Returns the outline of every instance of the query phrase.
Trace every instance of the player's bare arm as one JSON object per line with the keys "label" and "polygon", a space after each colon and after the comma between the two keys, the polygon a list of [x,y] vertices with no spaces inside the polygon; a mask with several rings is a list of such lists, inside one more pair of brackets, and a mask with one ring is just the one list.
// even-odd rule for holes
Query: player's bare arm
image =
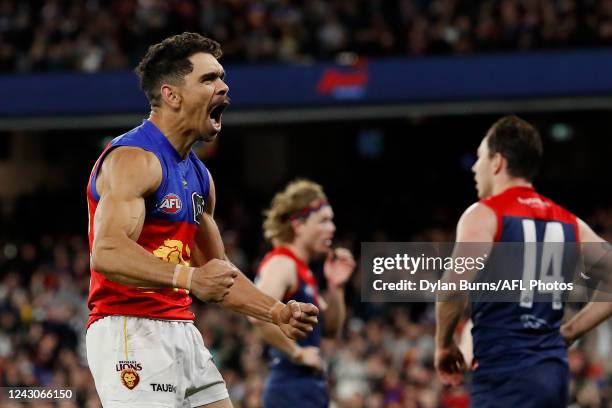
{"label": "player's bare arm", "polygon": [[612,262],[610,262],[610,251],[602,249],[602,253],[594,254],[595,243],[599,243],[603,244],[607,242],[598,235],[582,220],[578,220],[580,238],[583,243],[587,243],[590,247],[585,247],[584,256],[594,258],[594,260],[586,259],[587,263],[598,263],[594,267],[589,269],[588,273],[601,280],[598,290],[596,290],[591,301],[570,320],[561,326],[561,333],[568,346],[581,337],[587,332],[612,316],[612,303],[610,300],[612,284]]}
{"label": "player's bare arm", "polygon": [[[277,325],[285,335],[293,339],[305,337],[317,322],[318,308],[314,305],[291,301],[286,305],[274,298],[260,291],[246,276],[236,269],[232,288],[222,301],[221,305],[242,314]],[[215,259],[227,262],[222,240],[218,227],[214,219],[214,214],[216,199],[216,194],[213,180],[209,173],[210,190],[208,202],[205,209],[197,236],[197,243],[198,251],[197,258],[198,262],[210,262]]]}
{"label": "player's bare arm", "polygon": [[[94,220],[95,236],[92,251],[92,265],[95,270],[103,274],[110,280],[124,284],[140,286],[179,287],[192,290],[197,297],[204,300],[220,300],[228,291],[232,283],[227,280],[233,273],[233,267],[213,262],[193,270],[192,280],[200,284],[192,287],[188,281],[185,285],[176,285],[176,265],[162,261],[139,245],[137,241],[142,229],[145,216],[145,197],[155,191],[159,186],[162,176],[161,164],[155,155],[139,148],[131,147],[120,147],[111,152],[103,162],[95,185],[100,197]],[[207,276],[206,280],[200,279],[200,275]]]}
{"label": "player's bare arm", "polygon": [[[296,288],[298,284],[297,277],[297,268],[295,263],[291,258],[282,255],[278,255],[271,258],[260,270],[257,286],[261,291],[278,300],[282,299],[285,293],[290,292]],[[291,360],[297,364],[308,366],[318,369],[322,369],[322,362],[319,348],[311,346],[301,347],[294,341],[285,336],[278,326],[264,321],[254,319],[250,319],[253,324],[257,327],[264,340],[269,344],[289,356]]]}
{"label": "player's bare arm", "polygon": [[[456,343],[454,337],[455,330],[467,307],[468,301],[466,297],[459,294],[455,299],[441,300],[436,301],[436,346],[435,365],[442,381],[448,384],[457,385],[462,382],[463,373],[466,368],[463,356]],[[488,207],[480,203],[476,203],[467,209],[458,221],[456,241],[459,244],[463,242],[470,243],[493,243],[497,227],[497,220],[493,211]],[[456,245],[452,257],[467,256],[462,251],[470,251],[473,247]],[[486,250],[482,244],[478,250]]]}
{"label": "player's bare arm", "polygon": [[324,311],[325,315],[323,333],[326,337],[339,337],[346,317],[346,311],[344,287],[355,270],[355,261],[350,251],[345,248],[337,248],[329,253],[324,266],[324,272],[327,282],[327,291],[325,295],[326,307]]}
{"label": "player's bare arm", "polygon": [[91,264],[94,269],[103,274],[110,280],[124,284],[144,286],[171,286],[174,266],[162,261],[136,243],[142,230],[145,214],[145,205],[144,198],[158,187],[162,178],[161,165],[154,155],[139,148],[129,147],[120,147],[109,153],[102,163],[96,182],[96,188],[100,196],[94,220],[95,237],[92,248]]}

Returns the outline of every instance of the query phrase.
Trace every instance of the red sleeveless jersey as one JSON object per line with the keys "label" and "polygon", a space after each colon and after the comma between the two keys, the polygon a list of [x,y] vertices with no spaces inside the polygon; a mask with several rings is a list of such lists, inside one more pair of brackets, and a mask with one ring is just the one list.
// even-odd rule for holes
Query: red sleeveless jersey
{"label": "red sleeveless jersey", "polygon": [[[518,186],[507,189],[499,194],[479,201],[494,211],[497,219],[496,243],[541,243],[540,249],[536,248],[532,251],[525,251],[526,246],[506,246],[506,250],[493,251],[487,263],[493,265],[488,274],[507,280],[537,280],[550,278],[560,282],[571,282],[577,261],[575,252],[579,252],[579,230],[576,216],[529,187]],[[535,289],[519,291],[514,301],[502,301],[496,302],[471,300],[471,315],[474,325],[472,332],[475,359],[479,365],[474,375],[479,377],[494,376],[498,373],[527,368],[546,360],[567,361],[567,348],[559,331],[564,311],[563,294],[559,291],[542,291]],[[549,267],[543,267],[544,260],[543,247],[554,243],[564,246],[546,253],[553,253],[557,262],[551,262]],[[508,254],[513,256],[511,263]]]}
{"label": "red sleeveless jersey", "polygon": [[[105,156],[114,148],[122,146],[135,146],[154,153],[160,161],[162,167],[163,179],[157,191],[145,199],[145,218],[142,231],[137,241],[143,248],[162,260],[171,263],[189,265],[199,222],[209,193],[209,176],[206,168],[192,151],[184,160],[166,138],[152,122],[146,121],[142,125],[113,140],[102,153],[93,168],[87,188],[87,198],[89,214],[89,243],[91,249],[94,241],[95,214],[100,197],[96,189],[96,178],[101,164]],[[190,310],[191,298],[186,290],[174,288],[151,288],[130,286],[111,281],[92,268],[88,304],[90,315],[87,328],[97,320],[110,315],[125,315],[168,320],[194,320],[194,315]]]}
{"label": "red sleeveless jersey", "polygon": [[268,252],[261,261],[257,270],[257,274],[269,260],[275,256],[280,255],[286,256],[290,258],[295,262],[297,271],[297,287],[293,290],[287,291],[281,301],[286,302],[293,299],[300,302],[318,304],[318,287],[316,279],[308,265],[287,247],[278,246]]}
{"label": "red sleeveless jersey", "polygon": [[522,234],[514,234],[514,224],[513,219],[529,219],[545,221],[555,221],[562,222],[570,226],[573,230],[575,234],[575,241],[579,242],[578,226],[576,216],[546,197],[539,194],[531,187],[517,186],[519,187],[511,187],[499,194],[479,201],[490,208],[495,212],[497,219],[497,230],[495,240],[496,242],[503,241],[523,241]]}
{"label": "red sleeveless jersey", "polygon": [[[283,302],[287,302],[291,300],[319,305],[318,288],[317,281],[309,266],[290,249],[286,247],[276,247],[266,254],[259,266],[258,273],[274,256],[285,256],[290,258],[295,262],[297,275],[297,286],[288,290],[284,295]],[[302,366],[297,365],[293,362],[283,353],[274,347],[270,347],[268,351],[269,366],[274,378],[300,378],[305,375],[321,378],[321,373],[314,374],[310,371]],[[324,324],[323,315],[319,315],[319,322],[309,334],[304,338],[297,342],[301,347],[308,346],[320,347],[322,336],[322,328]]]}

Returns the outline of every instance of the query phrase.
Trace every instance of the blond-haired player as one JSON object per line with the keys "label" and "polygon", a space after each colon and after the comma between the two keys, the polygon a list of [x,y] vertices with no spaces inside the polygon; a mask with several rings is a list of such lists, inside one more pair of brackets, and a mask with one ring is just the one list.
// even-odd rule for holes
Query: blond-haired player
{"label": "blond-haired player", "polygon": [[[264,389],[264,406],[269,408],[278,407],[327,407],[329,399],[319,349],[322,336],[336,337],[339,333],[345,318],[344,286],[354,270],[355,264],[350,250],[339,248],[332,250],[331,246],[335,230],[333,219],[334,214],[321,185],[308,180],[297,180],[288,184],[284,190],[276,194],[266,215],[264,226],[265,236],[274,246],[261,262],[258,272],[257,286],[264,292],[275,298],[286,302],[293,300],[317,305],[322,311],[321,323],[305,338],[296,342],[284,336],[274,325],[263,322],[258,323],[262,336],[270,346],[270,373]],[[324,272],[327,282],[327,290],[324,296],[319,295],[317,281],[308,265],[314,258],[327,256],[324,266]]]}

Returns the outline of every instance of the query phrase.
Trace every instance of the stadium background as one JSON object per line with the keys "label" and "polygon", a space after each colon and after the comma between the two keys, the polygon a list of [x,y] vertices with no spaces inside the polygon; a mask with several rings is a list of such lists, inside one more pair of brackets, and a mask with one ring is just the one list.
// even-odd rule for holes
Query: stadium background
{"label": "stadium background", "polygon": [[[610,241],[612,237],[612,193],[610,187],[612,73],[612,2],[607,0],[461,1],[450,0],[344,1],[251,0],[213,1],[24,1],[1,0],[0,11],[0,151],[0,385],[76,387],[78,400],[62,407],[99,407],[84,355],[84,327],[89,279],[85,187],[91,166],[107,140],[140,123],[148,109],[130,70],[149,45],[171,34],[193,29],[221,41],[233,105],[224,116],[224,128],[217,142],[197,149],[216,179],[218,199],[217,216],[230,258],[250,277],[267,246],[261,235],[261,215],[275,191],[295,177],[307,177],[323,184],[335,209],[338,230],[336,242],[359,252],[360,241],[452,241],[457,217],[476,197],[470,169],[478,143],[491,123],[504,113],[518,113],[538,126],[545,142],[545,158],[537,189],[578,214]],[[356,273],[347,291],[349,314],[342,341],[326,341],[322,349],[328,358],[331,388],[335,403],[342,407],[466,407],[468,385],[446,389],[436,380],[432,365],[434,320],[432,304],[370,304],[359,302],[359,277]],[[261,342],[244,318],[195,302],[196,322],[223,373],[236,407],[258,407],[266,369]],[[570,352],[573,407],[612,407],[612,331],[608,322]]]}

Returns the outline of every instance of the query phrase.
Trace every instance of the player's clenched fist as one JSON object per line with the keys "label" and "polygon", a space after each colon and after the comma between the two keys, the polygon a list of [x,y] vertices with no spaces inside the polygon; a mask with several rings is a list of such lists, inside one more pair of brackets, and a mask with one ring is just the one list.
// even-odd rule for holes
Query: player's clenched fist
{"label": "player's clenched fist", "polygon": [[199,300],[210,302],[221,302],[229,293],[234,281],[238,274],[238,270],[234,265],[227,261],[218,259],[212,259],[204,265],[194,270],[191,286],[191,291]]}
{"label": "player's clenched fist", "polygon": [[301,339],[305,337],[311,332],[318,321],[317,317],[319,310],[316,306],[310,303],[303,303],[290,300],[287,304],[277,303],[272,310],[272,315],[274,323],[278,325],[282,332],[288,337],[292,339]]}
{"label": "player's clenched fist", "polygon": [[447,347],[437,347],[435,352],[434,365],[443,384],[457,386],[462,383],[466,368],[466,364],[462,353],[455,343],[453,343]]}

